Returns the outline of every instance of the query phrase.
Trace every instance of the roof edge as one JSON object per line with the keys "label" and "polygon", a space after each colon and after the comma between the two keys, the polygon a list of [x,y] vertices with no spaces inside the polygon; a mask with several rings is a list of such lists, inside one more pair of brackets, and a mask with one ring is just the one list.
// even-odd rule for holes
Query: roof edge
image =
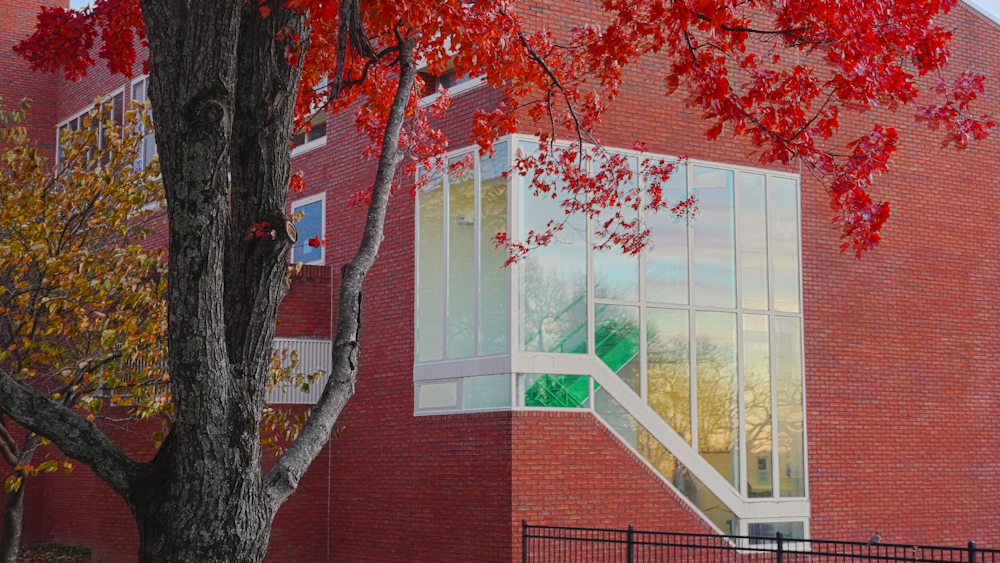
{"label": "roof edge", "polygon": [[1000,17],[997,16],[991,13],[983,7],[971,0],[962,0],[962,2],[982,15],[1000,27]]}

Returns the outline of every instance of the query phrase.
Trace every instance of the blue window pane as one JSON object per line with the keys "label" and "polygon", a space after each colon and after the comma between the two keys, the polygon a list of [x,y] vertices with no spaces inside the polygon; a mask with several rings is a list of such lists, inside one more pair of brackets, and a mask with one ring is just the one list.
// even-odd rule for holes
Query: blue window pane
{"label": "blue window pane", "polygon": [[293,215],[303,211],[305,215],[297,222],[298,240],[294,248],[293,257],[293,262],[300,262],[307,264],[322,261],[322,248],[308,246],[308,240],[317,237],[323,238],[323,209],[322,200],[311,203],[293,208]]}

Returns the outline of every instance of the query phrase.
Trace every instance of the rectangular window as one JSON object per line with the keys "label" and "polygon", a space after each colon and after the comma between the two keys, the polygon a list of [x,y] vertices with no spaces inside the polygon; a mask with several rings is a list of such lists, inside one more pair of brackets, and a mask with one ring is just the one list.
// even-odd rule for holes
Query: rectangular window
{"label": "rectangular window", "polygon": [[294,246],[291,259],[294,264],[300,262],[307,265],[324,265],[324,246],[320,244],[315,246],[309,245],[309,240],[323,240],[325,235],[325,193],[292,202],[292,215],[303,214],[296,224],[298,239]]}
{"label": "rectangular window", "polygon": [[319,111],[312,119],[309,126],[295,133],[292,138],[293,149],[291,155],[296,156],[308,151],[325,145],[326,141],[327,117],[325,111]]}
{"label": "rectangular window", "polygon": [[498,233],[507,231],[507,180],[503,174],[509,169],[507,142],[495,144],[495,154],[482,156],[469,152],[454,155],[448,160],[453,164],[466,161],[472,165],[454,173],[443,175],[436,172],[426,180],[417,200],[417,285],[416,294],[417,338],[416,362],[422,362],[504,354],[508,352],[509,283],[505,249],[496,249],[493,240]]}
{"label": "rectangular window", "polygon": [[[67,143],[65,136],[68,132],[75,131],[90,130],[94,135],[88,142],[92,148],[106,148],[106,142],[104,138],[108,127],[113,125],[120,130],[124,121],[124,90],[103,97],[93,104],[57,126],[57,142],[56,161],[57,169],[62,169],[65,163]],[[86,156],[87,161],[86,166],[92,168],[103,164],[92,160],[94,154],[91,149]]]}
{"label": "rectangular window", "polygon": [[[157,148],[154,135],[151,128],[143,124],[142,129],[144,136],[139,152],[139,156],[134,163],[135,170],[139,170],[148,165],[157,153]],[[133,82],[132,86],[131,101],[134,103],[143,104],[149,101],[148,88],[148,77],[143,77]]]}

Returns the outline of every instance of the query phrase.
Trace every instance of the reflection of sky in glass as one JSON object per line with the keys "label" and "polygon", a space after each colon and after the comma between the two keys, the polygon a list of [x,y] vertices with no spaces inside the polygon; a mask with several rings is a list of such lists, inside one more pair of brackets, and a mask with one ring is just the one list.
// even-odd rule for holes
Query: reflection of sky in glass
{"label": "reflection of sky in glass", "polygon": [[739,207],[740,229],[741,284],[743,307],[752,309],[765,310],[769,309],[767,274],[767,238],[765,176],[757,174],[751,174],[740,172],[739,177],[740,202]]}
{"label": "reflection of sky in glass", "polygon": [[298,241],[294,249],[293,261],[307,264],[318,261],[322,258],[322,251],[320,247],[312,247],[308,245],[307,241],[316,237],[323,238],[322,226],[323,222],[322,211],[323,206],[321,200],[293,208],[293,214],[304,212],[303,216],[297,223],[296,228],[298,232]]}
{"label": "reflection of sky in glass", "polygon": [[[595,289],[595,297],[600,298],[633,301],[638,300],[638,255],[626,256],[618,246],[612,246],[608,251],[594,251]],[[633,175],[631,181],[619,188],[622,192],[633,188],[638,179],[638,159],[630,156],[627,160],[629,168]],[[612,219],[618,210],[605,209],[593,221],[595,233],[601,230],[605,222]],[[621,213],[633,214],[623,220],[628,221],[636,217],[634,209],[626,208],[621,209]],[[597,240],[594,242],[600,244],[604,240]],[[613,222],[610,230],[616,229]],[[620,218],[614,220],[620,222]]]}
{"label": "reflection of sky in glass", "polygon": [[418,316],[417,320],[418,342],[418,361],[438,360],[442,358],[443,352],[444,297],[443,184],[441,175],[436,175],[428,181],[419,197],[418,270]]}
{"label": "reflection of sky in glass", "polygon": [[[452,359],[473,356],[474,321],[473,317],[475,288],[474,283],[474,239],[475,219],[474,196],[475,191],[474,170],[469,167],[457,177],[449,177],[449,240],[447,316],[448,331],[447,348],[447,356]],[[452,163],[464,159],[465,154],[451,159]]]}
{"label": "reflection of sky in glass", "polygon": [[[646,301],[665,303],[688,304],[688,225],[684,222],[677,222],[668,209],[657,213],[648,215],[645,219],[646,226],[650,231],[650,244],[646,252]],[[686,166],[679,166],[668,182],[662,186],[662,198],[672,205],[688,196],[686,170]]]}
{"label": "reflection of sky in glass", "polygon": [[798,191],[794,180],[783,178],[772,178],[771,217],[771,232],[774,280],[774,298],[776,311],[799,312],[799,244]]}
{"label": "reflection of sky in glass", "polygon": [[693,170],[694,186],[700,195],[699,214],[694,222],[694,258],[695,304],[722,307],[735,307],[735,264],[733,171],[694,166]]}
{"label": "reflection of sky in glass", "polygon": [[501,354],[507,352],[508,314],[508,298],[507,271],[504,265],[507,255],[504,248],[496,248],[492,239],[499,232],[507,232],[507,181],[501,174],[508,169],[507,142],[495,144],[496,151],[493,157],[481,156],[481,196],[480,269],[480,329],[479,355]]}
{"label": "reflection of sky in glass", "polygon": [[[586,315],[586,255],[585,222],[580,215],[569,216],[566,225],[549,245],[535,249],[520,263],[520,329],[523,349],[527,351],[586,353],[587,320]],[[550,219],[561,220],[567,216],[560,205],[560,199],[549,196],[536,196],[531,193],[530,177],[523,177],[520,182],[519,196],[520,222],[520,240],[525,240],[529,231],[544,232]],[[524,144],[538,146],[532,142]]]}

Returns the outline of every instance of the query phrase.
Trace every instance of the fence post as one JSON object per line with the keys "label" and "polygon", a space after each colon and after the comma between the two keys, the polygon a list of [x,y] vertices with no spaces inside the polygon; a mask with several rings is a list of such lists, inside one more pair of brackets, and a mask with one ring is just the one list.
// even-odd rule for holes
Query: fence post
{"label": "fence post", "polygon": [[783,563],[784,558],[783,541],[783,533],[780,531],[776,531],[776,546],[777,550],[776,555],[776,563]]}
{"label": "fence post", "polygon": [[635,563],[634,544],[634,526],[631,524],[629,524],[627,534],[627,563]]}
{"label": "fence post", "polygon": [[522,521],[522,559],[523,563],[529,563],[528,546],[528,522],[525,518]]}
{"label": "fence post", "polygon": [[968,543],[968,563],[976,563],[976,553],[977,545],[975,541],[970,540]]}

